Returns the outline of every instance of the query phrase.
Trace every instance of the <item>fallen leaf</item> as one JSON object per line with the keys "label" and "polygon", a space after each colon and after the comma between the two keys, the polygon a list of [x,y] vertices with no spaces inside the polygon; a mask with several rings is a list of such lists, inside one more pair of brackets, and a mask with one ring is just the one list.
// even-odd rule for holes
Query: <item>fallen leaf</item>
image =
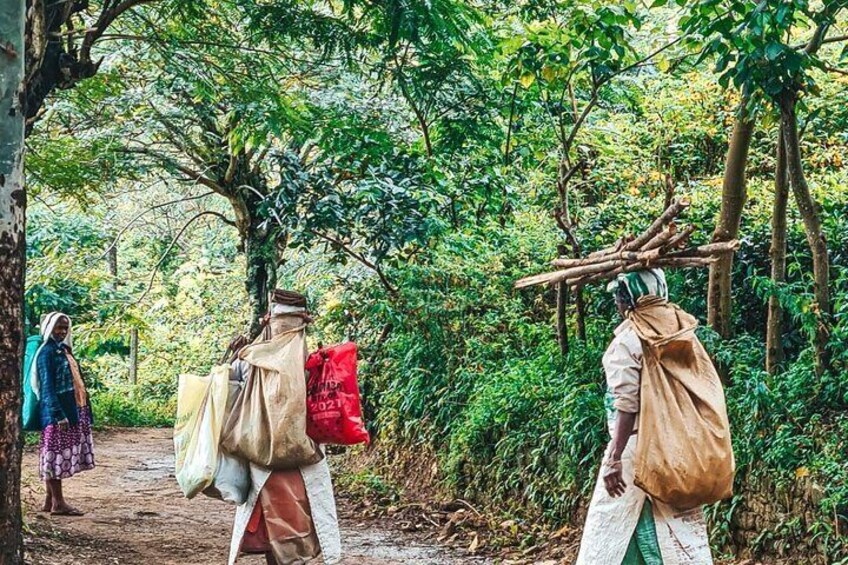
{"label": "fallen leaf", "polygon": [[469,553],[475,553],[479,547],[480,543],[479,537],[480,536],[475,534],[474,538],[468,549]]}

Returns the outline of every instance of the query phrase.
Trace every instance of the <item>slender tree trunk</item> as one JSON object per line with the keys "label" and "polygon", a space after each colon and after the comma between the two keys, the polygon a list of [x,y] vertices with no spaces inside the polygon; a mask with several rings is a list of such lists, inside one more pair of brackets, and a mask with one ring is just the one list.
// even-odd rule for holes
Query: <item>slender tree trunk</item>
{"label": "slender tree trunk", "polygon": [[139,335],[138,328],[131,328],[130,341],[129,378],[132,385],[137,385],[138,362],[139,340]]}
{"label": "slender tree trunk", "polygon": [[517,95],[518,83],[515,83],[511,97],[510,112],[508,122],[508,126],[505,145],[504,156],[504,164],[508,166],[511,164],[511,146],[513,125],[515,114],[516,99]]}
{"label": "slender tree trunk", "polygon": [[251,307],[252,317],[250,329],[251,339],[255,338],[261,330],[260,320],[267,313],[269,306],[269,293],[276,287],[277,263],[277,251],[272,238],[264,228],[259,228],[259,220],[252,220],[247,232],[243,235],[246,261],[247,265],[246,279],[246,286]]}
{"label": "slender tree trunk", "polygon": [[[746,168],[749,150],[754,129],[754,122],[749,120],[745,108],[746,100],[743,99],[732,133],[725,166],[720,215],[712,238],[713,242],[724,242],[737,238],[740,228],[742,211],[746,200]],[[710,268],[708,292],[708,324],[723,337],[729,337],[731,333],[731,279],[733,259],[733,254],[726,254]]]}
{"label": "slender tree trunk", "polygon": [[24,156],[24,52],[25,0],[0,0],[0,310],[2,317],[0,324],[0,565],[18,565],[23,563],[22,521],[20,499],[21,444],[20,425],[20,399],[24,336],[25,219],[26,199],[23,176]]}
{"label": "slender tree trunk", "polygon": [[579,339],[584,342],[586,341],[586,305],[584,295],[584,289],[582,287],[575,289],[575,303],[576,311],[577,333]]}
{"label": "slender tree trunk", "polygon": [[[569,341],[567,321],[568,287],[565,281],[556,285],[557,308],[556,313],[556,321],[557,337],[561,354],[565,357],[569,351]],[[559,245],[558,250],[559,256],[565,256],[567,248],[563,245]]]}
{"label": "slender tree trunk", "polygon": [[113,292],[117,290],[118,286],[118,263],[117,244],[109,246],[107,257],[108,268],[111,280],[108,284],[108,286]]}
{"label": "slender tree trunk", "polygon": [[820,374],[830,369],[830,358],[829,343],[831,324],[831,308],[829,292],[829,259],[826,238],[822,228],[820,208],[812,196],[804,174],[795,106],[796,98],[795,93],[788,93],[780,99],[782,133],[785,143],[788,172],[797,206],[802,217],[808,242],[813,258],[814,292],[816,303],[817,324],[814,343],[816,351],[817,371]]}
{"label": "slender tree trunk", "polygon": [[[778,286],[785,281],[786,274],[787,228],[787,207],[789,188],[785,144],[782,133],[779,131],[776,156],[775,195],[772,222],[772,232],[770,252],[772,281]],[[771,374],[776,374],[784,358],[783,335],[783,309],[777,296],[770,296],[768,306],[768,312],[766,350],[766,370]]]}
{"label": "slender tree trunk", "polygon": [[117,245],[112,245],[109,250],[108,255],[108,266],[110,275],[116,283],[117,282],[118,272],[118,262]]}

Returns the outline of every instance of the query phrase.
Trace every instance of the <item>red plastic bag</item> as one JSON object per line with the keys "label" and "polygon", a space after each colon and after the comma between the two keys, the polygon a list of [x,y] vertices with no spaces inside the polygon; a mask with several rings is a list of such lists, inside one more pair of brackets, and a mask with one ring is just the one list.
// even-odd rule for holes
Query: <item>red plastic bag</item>
{"label": "red plastic bag", "polygon": [[332,347],[320,349],[309,356],[305,365],[308,373],[307,398],[307,435],[318,443],[349,445],[370,442],[370,437],[363,423],[360,396],[356,375],[357,369],[357,349],[354,343],[349,342]]}

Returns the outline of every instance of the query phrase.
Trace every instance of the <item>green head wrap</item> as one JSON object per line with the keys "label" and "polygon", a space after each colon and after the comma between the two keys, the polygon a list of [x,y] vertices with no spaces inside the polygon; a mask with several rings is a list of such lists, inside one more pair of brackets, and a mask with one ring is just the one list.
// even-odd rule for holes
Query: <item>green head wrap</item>
{"label": "green head wrap", "polygon": [[631,308],[635,308],[639,299],[645,296],[655,296],[668,300],[668,288],[663,270],[658,268],[653,268],[641,271],[620,274],[608,285],[607,290],[624,300]]}

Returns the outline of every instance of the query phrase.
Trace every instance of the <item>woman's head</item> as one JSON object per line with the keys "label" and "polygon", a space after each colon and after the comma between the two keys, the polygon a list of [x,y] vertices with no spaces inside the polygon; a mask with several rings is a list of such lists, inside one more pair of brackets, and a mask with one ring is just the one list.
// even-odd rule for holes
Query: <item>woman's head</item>
{"label": "woman's head", "polygon": [[52,337],[55,341],[63,342],[70,346],[71,344],[71,321],[69,316],[60,312],[51,312],[44,317],[41,326],[41,334],[44,341]]}
{"label": "woman's head", "polygon": [[658,268],[654,268],[630,273],[619,274],[608,286],[608,290],[613,293],[617,309],[622,316],[626,317],[627,312],[634,309],[641,298],[645,296],[654,296],[664,299],[668,299],[668,288],[663,270]]}
{"label": "woman's head", "polygon": [[57,319],[53,328],[52,335],[53,338],[60,342],[62,342],[67,338],[70,327],[70,321],[67,316],[61,315]]}

